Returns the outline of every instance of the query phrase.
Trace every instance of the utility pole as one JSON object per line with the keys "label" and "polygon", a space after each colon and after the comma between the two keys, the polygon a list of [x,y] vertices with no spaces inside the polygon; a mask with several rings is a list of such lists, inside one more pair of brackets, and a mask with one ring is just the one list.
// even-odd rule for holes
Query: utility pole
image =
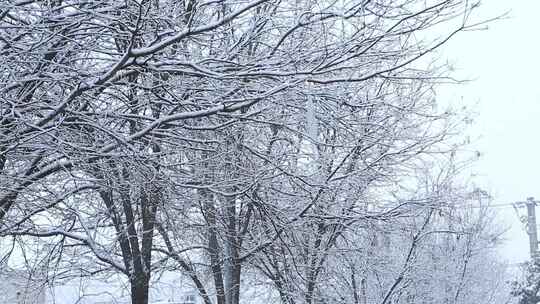
{"label": "utility pole", "polygon": [[536,202],[533,197],[529,197],[525,203],[527,207],[527,232],[529,236],[530,252],[531,260],[536,261],[538,257],[538,239],[536,219],[535,210]]}

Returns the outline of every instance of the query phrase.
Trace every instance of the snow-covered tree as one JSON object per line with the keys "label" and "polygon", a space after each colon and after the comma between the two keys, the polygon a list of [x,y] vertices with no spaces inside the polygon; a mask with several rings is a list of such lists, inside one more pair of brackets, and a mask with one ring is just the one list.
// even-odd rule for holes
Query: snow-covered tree
{"label": "snow-covered tree", "polygon": [[[382,303],[414,301],[431,271],[437,273],[440,246],[456,246],[456,263],[468,269],[474,246],[480,246],[480,231],[453,240],[466,226],[423,237],[448,219],[451,223],[447,198],[462,192],[449,190],[442,197],[439,188],[448,183],[436,181],[429,190],[403,191],[424,175],[426,163],[454,158],[462,114],[438,108],[433,91],[438,80],[449,80],[445,64],[438,65],[431,55],[455,34],[477,26],[469,19],[477,4],[461,0],[418,1],[414,0],[340,1],[285,0],[185,1],[155,0],[96,1],[55,0],[0,2],[0,235],[2,244],[12,241],[33,249],[33,258],[54,264],[53,279],[121,275],[128,283],[133,304],[148,304],[152,280],[165,271],[174,271],[190,280],[206,304],[239,304],[243,292],[262,286],[283,303],[329,303],[377,299]],[[446,300],[462,301],[463,281],[470,278],[466,270],[447,280]],[[380,291],[380,298],[367,294],[367,289]],[[412,270],[422,258],[429,265]],[[466,225],[481,225],[481,219],[466,221]],[[13,250],[0,250],[7,260]]]}

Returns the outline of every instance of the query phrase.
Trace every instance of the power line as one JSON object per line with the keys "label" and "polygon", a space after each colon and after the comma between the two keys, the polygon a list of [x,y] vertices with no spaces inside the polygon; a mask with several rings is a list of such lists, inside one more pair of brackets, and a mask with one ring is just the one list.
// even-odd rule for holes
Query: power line
{"label": "power line", "polygon": [[449,205],[455,207],[474,208],[478,209],[483,208],[505,208],[514,207],[514,204],[516,203],[497,203],[499,204],[495,204],[475,205],[469,204],[453,205]]}

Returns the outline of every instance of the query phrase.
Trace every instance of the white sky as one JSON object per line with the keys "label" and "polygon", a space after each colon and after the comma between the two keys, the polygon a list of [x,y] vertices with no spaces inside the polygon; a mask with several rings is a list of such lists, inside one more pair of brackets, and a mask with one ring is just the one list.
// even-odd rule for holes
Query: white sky
{"label": "white sky", "polygon": [[[474,81],[465,85],[446,88],[440,94],[443,100],[457,100],[469,105],[476,105],[477,114],[476,121],[470,130],[474,137],[480,137],[473,143],[473,148],[479,150],[483,156],[473,169],[479,176],[474,180],[494,196],[494,203],[509,203],[524,200],[531,195],[540,200],[540,118],[540,79],[537,75],[540,71],[540,20],[537,15],[540,10],[540,1],[522,0],[512,1],[490,0],[483,2],[478,12],[482,16],[493,17],[509,11],[509,18],[489,24],[489,29],[485,31],[464,33],[458,36],[441,52],[442,58],[454,63],[458,74]],[[511,262],[521,262],[529,258],[528,237],[514,210],[510,208],[498,208],[501,219],[512,227],[506,235],[507,243],[501,250],[503,256]],[[522,215],[527,214],[524,208],[520,210]],[[537,213],[540,219],[540,207],[537,207]]]}

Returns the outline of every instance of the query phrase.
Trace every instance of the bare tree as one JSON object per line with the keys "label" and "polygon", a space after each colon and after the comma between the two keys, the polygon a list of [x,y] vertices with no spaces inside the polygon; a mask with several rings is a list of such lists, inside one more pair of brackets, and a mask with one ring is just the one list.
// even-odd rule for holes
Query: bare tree
{"label": "bare tree", "polygon": [[[0,237],[37,238],[45,244],[61,244],[50,255],[64,267],[73,262],[80,267],[73,275],[123,274],[130,283],[132,303],[148,304],[152,275],[171,269],[189,278],[206,303],[239,304],[246,277],[264,274],[271,290],[277,290],[283,303],[342,301],[323,292],[334,265],[350,265],[356,263],[338,252],[348,236],[367,235],[363,245],[376,236],[368,231],[387,221],[400,228],[400,217],[417,209],[417,201],[389,199],[398,187],[408,185],[407,177],[417,175],[425,158],[452,153],[453,135],[461,118],[453,112],[437,110],[432,92],[437,81],[448,80],[445,68],[427,64],[425,59],[457,33],[475,26],[468,18],[477,4],[459,0],[421,1],[282,1],[276,0],[238,1],[171,1],[167,0],[85,1],[22,1],[0,4],[0,47],[2,95],[0,110]],[[416,222],[411,246],[404,248],[407,268],[416,250],[417,240],[440,206],[433,199],[422,209],[421,225]],[[381,302],[388,302],[402,283],[401,275]],[[365,277],[357,285],[354,272],[351,276],[356,302]],[[431,33],[444,30],[439,37]]]}

